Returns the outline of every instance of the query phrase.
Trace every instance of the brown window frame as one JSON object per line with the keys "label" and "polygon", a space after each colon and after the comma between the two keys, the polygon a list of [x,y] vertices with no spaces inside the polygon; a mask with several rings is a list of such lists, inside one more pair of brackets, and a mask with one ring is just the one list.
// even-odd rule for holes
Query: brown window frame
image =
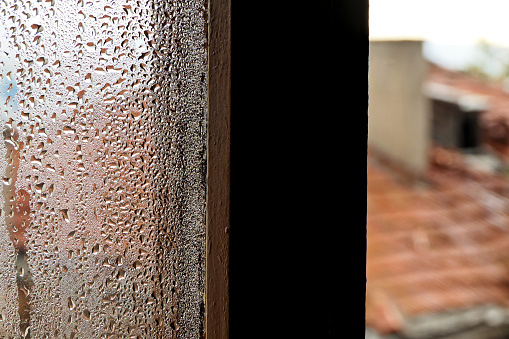
{"label": "brown window frame", "polygon": [[207,166],[206,257],[205,324],[205,338],[229,338],[229,249],[230,209],[230,132],[231,98],[231,0],[209,0],[208,5],[208,77],[208,125],[207,148]]}

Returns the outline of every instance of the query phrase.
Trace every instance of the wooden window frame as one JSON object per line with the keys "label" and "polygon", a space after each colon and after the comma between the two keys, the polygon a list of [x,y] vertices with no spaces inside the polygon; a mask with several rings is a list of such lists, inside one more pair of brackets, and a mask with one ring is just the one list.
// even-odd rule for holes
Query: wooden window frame
{"label": "wooden window frame", "polygon": [[208,113],[207,158],[206,243],[206,277],[205,300],[205,338],[229,338],[229,240],[230,218],[230,132],[231,96],[231,0],[209,0],[208,5],[208,78]]}

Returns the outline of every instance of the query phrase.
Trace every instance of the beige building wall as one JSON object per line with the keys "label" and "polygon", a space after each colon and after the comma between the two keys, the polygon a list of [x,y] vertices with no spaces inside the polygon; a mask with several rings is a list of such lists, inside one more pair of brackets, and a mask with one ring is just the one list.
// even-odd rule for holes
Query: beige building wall
{"label": "beige building wall", "polygon": [[420,176],[427,167],[427,151],[431,135],[430,130],[430,123],[429,104],[422,91],[427,68],[425,59],[422,54],[422,41],[370,41],[369,62],[369,97],[368,120],[368,143],[371,150],[375,150],[389,159],[401,165],[413,174]]}

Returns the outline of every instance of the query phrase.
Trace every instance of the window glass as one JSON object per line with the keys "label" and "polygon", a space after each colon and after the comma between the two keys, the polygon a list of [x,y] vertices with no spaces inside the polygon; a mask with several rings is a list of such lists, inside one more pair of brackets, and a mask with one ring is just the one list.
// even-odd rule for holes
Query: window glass
{"label": "window glass", "polygon": [[204,1],[137,1],[0,0],[0,115],[3,140],[0,144],[0,168],[3,193],[0,198],[0,338],[197,338],[203,336],[205,244],[205,159],[207,75],[205,13]]}

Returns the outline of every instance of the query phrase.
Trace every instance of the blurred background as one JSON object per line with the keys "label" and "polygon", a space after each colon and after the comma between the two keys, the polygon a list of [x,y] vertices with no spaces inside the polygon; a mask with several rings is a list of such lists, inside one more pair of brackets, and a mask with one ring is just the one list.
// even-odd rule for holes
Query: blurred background
{"label": "blurred background", "polygon": [[509,19],[509,1],[497,0],[474,1],[442,0],[371,0],[369,6],[369,30],[370,34],[368,136],[366,338],[435,338],[460,339],[509,338]]}

